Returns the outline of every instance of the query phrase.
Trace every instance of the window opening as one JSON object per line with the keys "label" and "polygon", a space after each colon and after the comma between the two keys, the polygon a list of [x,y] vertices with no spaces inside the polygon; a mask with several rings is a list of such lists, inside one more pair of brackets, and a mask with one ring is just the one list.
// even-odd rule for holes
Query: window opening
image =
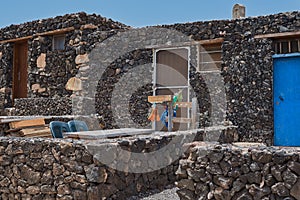
{"label": "window opening", "polygon": [[65,50],[65,35],[54,35],[53,38],[53,50],[58,50],[62,51]]}

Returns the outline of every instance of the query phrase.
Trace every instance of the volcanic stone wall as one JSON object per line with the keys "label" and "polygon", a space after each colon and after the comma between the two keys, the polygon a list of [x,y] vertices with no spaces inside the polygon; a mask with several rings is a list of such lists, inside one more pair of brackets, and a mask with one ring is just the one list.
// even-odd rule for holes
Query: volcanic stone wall
{"label": "volcanic stone wall", "polygon": [[[201,22],[163,26],[167,28],[173,28],[191,37],[196,40],[202,40],[223,37],[224,41],[222,45],[222,66],[221,73],[224,79],[224,87],[226,91],[227,101],[227,119],[238,126],[239,141],[245,141],[264,142],[268,144],[272,144],[273,133],[273,109],[272,96],[273,90],[272,86],[273,82],[273,63],[272,56],[274,53],[272,50],[272,41],[265,39],[254,39],[254,36],[259,34],[278,33],[286,31],[300,31],[300,12],[292,12],[290,13],[284,13],[273,15],[233,20],[217,21]],[[211,105],[211,98],[200,98],[200,102],[207,102],[204,106],[200,104],[200,110],[211,112],[211,107],[204,108]],[[196,87],[196,90],[205,91],[205,87]],[[209,117],[204,124],[210,124]],[[199,96],[204,97],[203,93],[198,92]],[[206,75],[197,74],[201,77],[205,77]],[[209,114],[210,119],[212,114]]]}
{"label": "volcanic stone wall", "polygon": [[4,114],[4,109],[12,105],[11,93],[12,83],[12,67],[11,63],[13,63],[13,53],[12,55],[13,49],[13,45],[11,44],[3,44],[1,45],[0,46],[0,73],[0,94],[1,98],[0,103],[0,110],[1,114]]}
{"label": "volcanic stone wall", "polygon": [[176,185],[180,188],[178,192],[181,199],[231,199],[235,200],[242,199],[261,199],[265,200],[270,199],[292,199],[298,200],[300,196],[299,190],[300,186],[300,148],[285,148],[267,147],[263,145],[254,146],[250,146],[246,144],[238,146],[203,143],[194,143],[193,146],[187,154],[186,158],[179,161],[180,165],[176,173],[180,179]]}
{"label": "volcanic stone wall", "polygon": [[[16,113],[21,116],[28,116],[32,115],[33,116],[38,114],[41,115],[45,116],[49,115],[56,116],[68,115],[72,115],[72,102],[70,98],[60,97],[62,98],[28,98],[16,99],[15,101],[15,105]],[[25,108],[31,108],[29,109],[23,109]],[[43,108],[42,110],[40,109]]]}
{"label": "volcanic stone wall", "polygon": [[[28,98],[50,98],[68,97],[73,93],[66,90],[65,86],[68,80],[76,75],[80,67],[82,67],[80,59],[76,61],[76,57],[84,55],[91,50],[96,43],[101,41],[114,34],[118,31],[130,28],[123,24],[102,17],[98,15],[88,15],[84,13],[78,13],[42,20],[38,20],[18,25],[12,25],[6,28],[0,29],[0,41],[32,36],[28,41]],[[1,98],[3,107],[12,107],[12,102],[11,96],[12,82],[13,54],[13,43],[4,43],[0,45],[0,82],[5,98]],[[65,35],[65,50],[61,51],[52,49],[52,45],[53,36],[57,33],[50,33],[53,31],[71,28],[70,30],[60,33]],[[31,107],[23,107],[23,110],[27,110]],[[45,32],[51,32],[46,35]],[[21,114],[27,111],[21,111]],[[43,99],[40,101],[46,101]]]}
{"label": "volcanic stone wall", "polygon": [[69,14],[62,16],[58,16],[54,18],[43,19],[30,22],[18,25],[13,25],[0,29],[0,35],[1,41],[24,37],[55,30],[73,27],[77,29],[83,28],[82,25],[94,25],[100,28],[96,31],[110,31],[113,29],[120,29],[129,28],[129,27],[121,23],[113,21],[110,19],[105,18],[95,14],[89,15],[83,12],[74,14]]}
{"label": "volcanic stone wall", "polygon": [[[195,66],[191,66],[190,83],[195,94],[198,99],[200,114],[199,121],[200,127],[205,127],[223,123],[224,117],[238,127],[239,135],[239,141],[245,141],[262,142],[271,145],[273,138],[273,106],[272,101],[273,65],[272,56],[274,53],[272,49],[272,40],[264,39],[254,39],[254,36],[259,34],[278,33],[286,31],[298,31],[300,28],[300,12],[292,12],[290,13],[283,13],[274,15],[232,20],[200,22],[160,26],[155,28],[165,28],[177,31],[186,35],[195,40],[203,40],[219,38],[224,38],[222,45],[222,68],[220,73],[204,73],[197,71]],[[109,127],[114,127],[114,123],[110,122],[111,116],[105,118]],[[221,113],[212,113],[213,106],[217,106]],[[221,92],[223,88],[226,94],[226,99],[222,99]],[[146,102],[143,101],[140,105],[138,103],[136,107],[144,108]],[[109,101],[104,101],[96,105],[110,105]],[[147,111],[137,116],[144,118],[147,116]],[[143,92],[148,95],[151,91],[150,87]],[[119,66],[126,66],[123,59]],[[226,100],[225,107],[219,103]],[[102,85],[99,89],[100,91],[106,86]],[[217,85],[209,89],[208,85]],[[191,59],[196,59],[193,53]],[[220,80],[220,74],[223,75]],[[145,109],[149,108],[149,104]],[[147,99],[145,94],[144,99]]]}
{"label": "volcanic stone wall", "polygon": [[[176,31],[194,40],[203,40],[219,38],[224,38],[222,45],[222,67],[220,73],[204,73],[197,71],[197,65],[196,52],[192,53],[193,66],[191,66],[190,81],[194,94],[198,98],[200,115],[199,120],[200,127],[206,127],[223,123],[224,117],[238,127],[240,141],[249,141],[264,142],[271,145],[273,136],[272,85],[273,81],[272,60],[272,41],[265,39],[254,39],[254,35],[261,34],[300,31],[300,12],[291,12],[265,16],[241,19],[200,22],[159,26],[149,28],[156,28],[158,32],[154,38],[150,38],[150,43],[168,44],[168,37],[161,37],[160,29],[166,29]],[[68,15],[61,17],[33,22],[18,26],[13,26],[0,30],[4,39],[13,38],[13,35],[24,36],[56,29],[74,26],[76,30],[66,33],[66,52],[51,51],[51,36],[34,37],[29,42],[30,46],[29,71],[29,97],[44,98],[69,97],[72,93],[67,91],[64,87],[69,78],[76,76],[84,81],[88,72],[94,67],[89,61],[93,48],[102,41],[116,35],[118,31],[128,30],[128,27],[116,22],[108,21],[103,18],[80,13],[73,15]],[[112,94],[122,77],[126,77],[128,71],[138,70],[137,66],[153,62],[152,48],[142,48],[120,56],[106,65],[104,74],[97,80],[98,86],[96,97],[95,110],[104,120],[105,128],[130,127],[132,121],[144,128],[150,125],[146,119],[151,105],[147,103],[147,97],[151,92],[151,81],[138,89],[132,96],[129,104],[120,104],[112,108]],[[11,71],[12,56],[4,52],[2,57],[6,60],[1,62],[7,72]],[[113,113],[113,109],[121,110],[125,107],[129,107],[130,116],[123,116],[119,118]],[[208,88],[216,80],[220,81],[219,85],[225,90],[226,98],[221,97],[220,87]],[[8,83],[2,87],[10,87],[10,81],[7,75],[1,79],[1,83]],[[77,97],[86,97],[85,91],[75,92]],[[23,104],[23,108],[19,107],[21,113],[25,113],[30,108]],[[216,103],[221,112],[215,114],[213,110]],[[142,71],[143,76],[148,73],[152,73],[152,69]],[[8,97],[5,105],[10,105],[11,101]],[[116,50],[120,51],[121,47],[115,46]],[[10,93],[4,93],[7,98]],[[225,106],[219,104],[222,100]],[[5,45],[11,48],[10,44]],[[31,31],[26,31],[29,27]],[[129,124],[127,118],[131,120]],[[123,38],[125,42],[127,38]]]}
{"label": "volcanic stone wall", "polygon": [[[101,162],[96,155],[108,155],[105,159],[110,159],[114,162],[124,164],[133,163],[131,160],[131,153],[146,153],[153,152],[169,144],[172,139],[175,135],[171,134],[167,135],[163,133],[162,135],[148,136],[142,136],[134,138],[110,139],[98,141],[94,143],[90,142],[66,140],[51,140],[15,138],[1,138],[0,145],[0,195],[2,199],[78,199],[83,200],[88,199],[92,200],[97,199],[125,199],[138,193],[156,189],[162,189],[166,186],[175,182],[176,178],[175,172],[178,167],[178,163],[177,159],[160,169],[155,169],[158,163],[153,160],[149,160],[148,167],[153,167],[153,171],[145,173],[131,173],[127,171],[118,171],[108,167]],[[127,151],[126,156],[119,156],[112,149],[117,146]],[[185,137],[180,137],[177,141],[176,145],[182,145]],[[173,159],[168,157],[164,158],[160,153],[158,160]],[[182,148],[176,146],[176,151],[180,152]],[[168,155],[175,152],[163,152]],[[138,165],[138,161],[134,163]]]}

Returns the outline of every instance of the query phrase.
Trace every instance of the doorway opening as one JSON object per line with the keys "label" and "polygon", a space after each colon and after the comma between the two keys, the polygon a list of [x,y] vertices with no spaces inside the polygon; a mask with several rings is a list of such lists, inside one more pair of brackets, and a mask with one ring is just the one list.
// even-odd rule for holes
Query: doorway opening
{"label": "doorway opening", "polygon": [[[190,102],[190,85],[189,81],[190,59],[190,47],[180,47],[178,48],[173,48],[161,49],[155,50],[154,56],[154,60],[153,89],[153,96],[162,95],[173,95],[180,92],[182,93],[182,102]],[[176,117],[189,118],[191,112],[189,108],[179,108],[176,112]],[[189,124],[183,123],[174,123],[173,127],[173,131],[182,130],[186,130],[189,128]],[[167,127],[164,126],[163,123],[154,123],[153,128],[157,130],[167,131]],[[163,113],[165,109],[165,105],[157,105],[159,113]]]}

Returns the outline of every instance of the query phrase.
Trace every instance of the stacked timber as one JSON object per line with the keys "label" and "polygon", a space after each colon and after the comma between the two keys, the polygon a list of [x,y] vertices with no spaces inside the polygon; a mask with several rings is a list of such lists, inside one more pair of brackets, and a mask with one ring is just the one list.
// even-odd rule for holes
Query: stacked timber
{"label": "stacked timber", "polygon": [[6,133],[7,136],[16,137],[35,137],[46,138],[50,138],[52,137],[50,129],[48,125],[46,125],[45,120],[44,118],[33,118],[31,119],[16,119],[6,120],[2,120],[1,123],[8,123],[10,128]]}

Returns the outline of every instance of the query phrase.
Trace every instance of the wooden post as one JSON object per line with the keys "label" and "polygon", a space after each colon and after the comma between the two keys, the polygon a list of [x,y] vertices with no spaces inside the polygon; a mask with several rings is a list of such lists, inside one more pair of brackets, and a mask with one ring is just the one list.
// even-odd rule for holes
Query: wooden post
{"label": "wooden post", "polygon": [[168,131],[171,132],[172,132],[173,124],[172,125],[173,110],[172,101],[170,102],[168,102]]}

